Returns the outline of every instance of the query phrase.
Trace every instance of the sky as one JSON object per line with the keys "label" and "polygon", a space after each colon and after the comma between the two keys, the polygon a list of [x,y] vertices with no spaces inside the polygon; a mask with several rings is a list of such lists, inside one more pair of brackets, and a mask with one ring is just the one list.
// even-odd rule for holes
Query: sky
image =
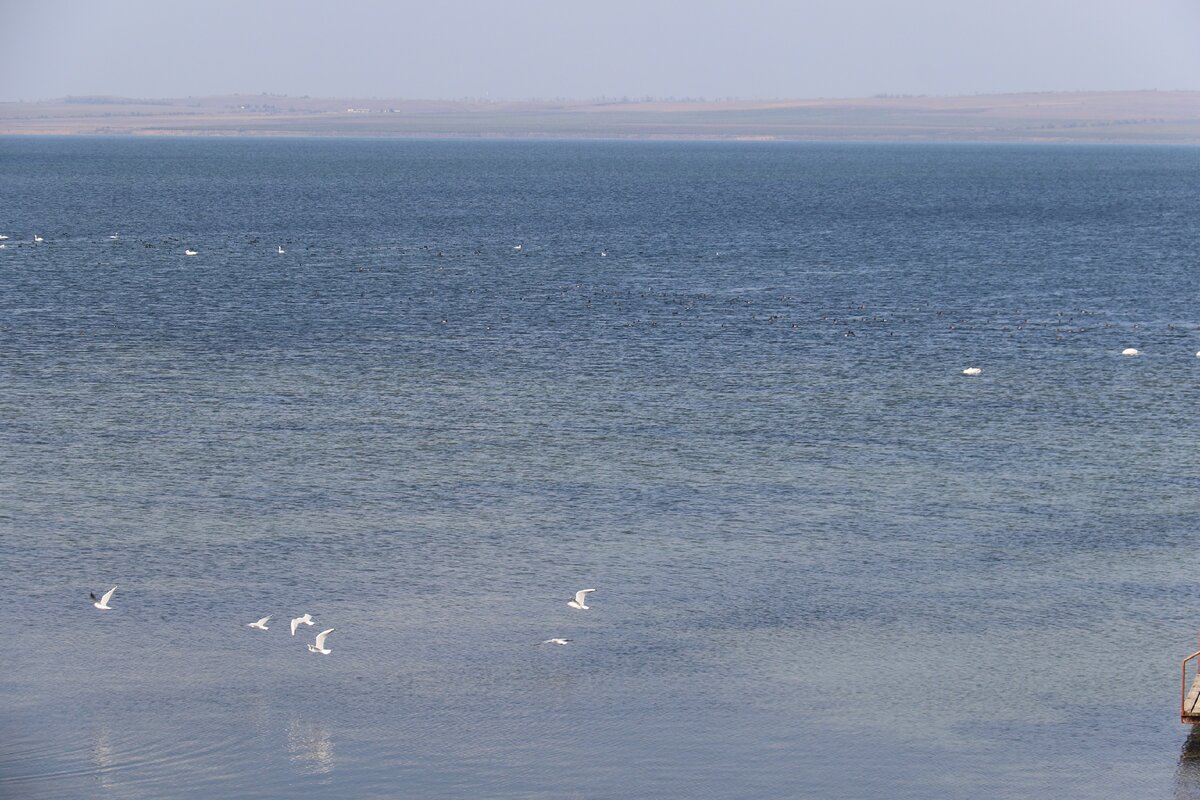
{"label": "sky", "polygon": [[883,94],[957,95],[1031,91],[1200,89],[1200,0],[589,0],[205,0],[0,0],[0,101],[44,100],[73,95],[112,95],[143,98],[201,96],[233,93],[426,99],[485,98],[495,100],[619,97],[742,99],[861,97]]}

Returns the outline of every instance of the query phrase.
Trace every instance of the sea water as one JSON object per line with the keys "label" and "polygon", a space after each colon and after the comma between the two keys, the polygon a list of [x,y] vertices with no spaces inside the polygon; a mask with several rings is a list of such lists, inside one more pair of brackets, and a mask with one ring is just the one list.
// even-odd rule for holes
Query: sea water
{"label": "sea water", "polygon": [[[1135,147],[59,138],[0,140],[0,364],[0,796],[7,798],[698,798],[1200,797],[1200,776],[1178,719],[1180,659],[1196,648],[1200,441],[1200,149]],[[112,612],[94,610],[88,595],[116,586]],[[595,588],[585,612],[565,606],[579,588]],[[287,621],[308,611],[317,623],[290,636]],[[328,627],[328,657],[304,647]],[[272,613],[266,634],[244,626]]]}

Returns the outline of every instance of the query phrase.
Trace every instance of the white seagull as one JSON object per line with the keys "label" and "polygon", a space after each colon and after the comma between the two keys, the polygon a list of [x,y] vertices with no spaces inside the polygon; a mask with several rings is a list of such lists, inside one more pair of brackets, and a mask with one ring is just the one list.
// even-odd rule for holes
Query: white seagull
{"label": "white seagull", "polygon": [[565,645],[569,644],[572,640],[564,638],[551,638],[542,642],[542,644]]}
{"label": "white seagull", "polygon": [[291,635],[294,636],[298,625],[302,624],[310,626],[315,625],[310,613],[305,613],[303,616],[291,619]]}
{"label": "white seagull", "polygon": [[1121,355],[1128,356],[1136,356],[1141,354],[1136,348],[1125,348],[1121,353]]}
{"label": "white seagull", "polygon": [[521,251],[523,246],[522,244],[519,244],[513,247],[514,251]]}
{"label": "white seagull", "polygon": [[572,608],[582,610],[588,610],[590,607],[585,604],[587,594],[596,591],[595,589],[585,589],[577,592],[573,600],[569,601],[567,605]]}
{"label": "white seagull", "polygon": [[108,237],[110,241],[111,240],[116,240],[120,239],[118,234],[113,234]]}
{"label": "white seagull", "polygon": [[267,631],[268,629],[266,624],[272,615],[267,616],[262,618],[255,622],[246,624],[249,627],[258,630]]}
{"label": "white seagull", "polygon": [[982,371],[981,368],[975,367],[970,367],[963,370],[961,374],[968,376],[976,376],[980,375]]}
{"label": "white seagull", "polygon": [[32,240],[36,243],[40,243],[44,242],[44,237],[43,237],[39,235],[35,234]]}
{"label": "white seagull", "polygon": [[607,254],[606,250],[601,250],[600,252],[600,256],[602,257],[606,257],[608,255]]}
{"label": "white seagull", "polygon": [[90,598],[94,601],[93,604],[97,609],[104,610],[112,610],[108,604],[117,588],[115,585],[114,587],[104,594],[98,601],[94,593],[90,593]]}
{"label": "white seagull", "polygon": [[314,643],[308,645],[309,652],[327,655],[333,652],[329,649],[325,648],[324,643],[328,635],[334,631],[334,629],[328,629],[319,633],[315,638]]}
{"label": "white seagull", "polygon": [[0,240],[5,240],[9,239],[9,236],[7,235],[0,234]]}
{"label": "white seagull", "polygon": [[285,250],[283,249],[281,245],[277,245],[277,253],[280,254],[285,254]]}
{"label": "white seagull", "polygon": [[198,255],[198,251],[193,250],[189,248],[184,251],[185,256],[193,256]]}

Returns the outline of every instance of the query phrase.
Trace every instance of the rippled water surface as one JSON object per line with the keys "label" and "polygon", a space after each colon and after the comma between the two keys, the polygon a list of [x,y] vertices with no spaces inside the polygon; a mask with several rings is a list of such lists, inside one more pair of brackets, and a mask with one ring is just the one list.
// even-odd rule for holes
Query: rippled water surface
{"label": "rippled water surface", "polygon": [[[74,139],[0,139],[0,374],[0,624],[0,797],[725,798],[1198,797],[1200,777],[1178,720],[1179,661],[1195,648],[1200,394],[1200,149],[1131,148]],[[311,655],[303,645],[328,626],[331,656]],[[115,585],[114,611],[98,612],[87,598]],[[287,619],[308,611],[318,624],[289,637]],[[583,587],[597,587],[585,613],[564,604]],[[243,627],[270,612],[268,633]]]}

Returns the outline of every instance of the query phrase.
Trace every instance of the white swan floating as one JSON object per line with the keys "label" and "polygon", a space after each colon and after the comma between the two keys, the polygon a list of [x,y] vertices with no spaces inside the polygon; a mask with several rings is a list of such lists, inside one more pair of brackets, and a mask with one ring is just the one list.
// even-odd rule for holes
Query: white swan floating
{"label": "white swan floating", "polygon": [[961,374],[967,376],[979,376],[982,372],[981,368],[975,367],[970,367],[963,370]]}
{"label": "white swan floating", "polygon": [[1135,348],[1127,348],[1121,351],[1121,355],[1126,356],[1135,356],[1140,355],[1140,351]]}
{"label": "white swan floating", "polygon": [[198,255],[198,251],[188,248],[190,249],[185,249],[184,254],[186,256],[194,256]]}

